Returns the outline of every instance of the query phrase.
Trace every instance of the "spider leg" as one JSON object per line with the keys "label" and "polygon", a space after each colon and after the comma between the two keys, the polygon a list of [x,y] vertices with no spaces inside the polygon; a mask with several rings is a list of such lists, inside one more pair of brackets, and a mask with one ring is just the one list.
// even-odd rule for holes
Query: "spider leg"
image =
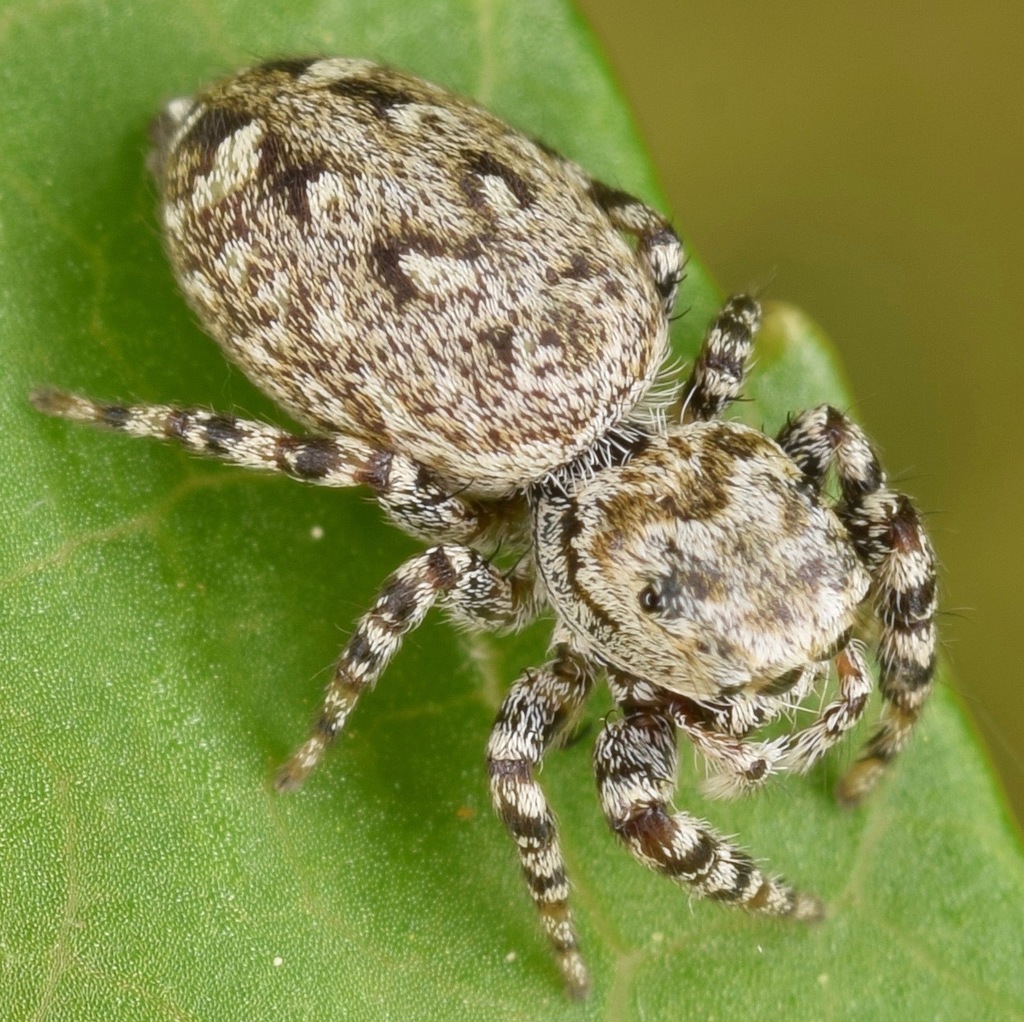
{"label": "spider leg", "polygon": [[763,742],[745,738],[749,733],[776,717],[787,705],[781,700],[753,694],[746,698],[702,702],[652,686],[641,679],[613,670],[608,670],[608,684],[613,698],[618,705],[628,705],[633,709],[665,714],[720,773],[713,774],[704,784],[712,788],[714,797],[731,797],[753,790],[771,775],[782,752],[778,740]]}
{"label": "spider leg", "polygon": [[784,739],[756,741],[716,731],[706,725],[672,713],[672,718],[683,734],[707,760],[714,764],[714,771],[700,783],[700,790],[706,797],[728,799],[748,794],[760,787],[781,768],[780,763],[785,750]]}
{"label": "spider leg", "polygon": [[614,229],[637,239],[637,255],[646,267],[661,298],[665,314],[671,315],[678,288],[683,278],[684,255],[680,239],[669,221],[659,212],[629,193],[612,187],[591,177],[581,166],[565,158],[542,143],[538,143],[589,196],[592,201],[603,211]]}
{"label": "spider leg", "polygon": [[823,672],[823,665],[812,664],[797,673],[796,683],[787,678],[786,699],[756,693],[743,700],[705,705],[675,694],[661,700],[662,707],[682,733],[717,769],[701,785],[702,792],[710,798],[733,798],[745,795],[760,787],[777,772],[804,773],[846,734],[861,717],[871,690],[870,675],[862,654],[856,645],[848,644],[835,658],[840,683],[837,698],[821,708],[811,723],[794,733],[763,741],[745,737],[752,729],[768,722],[806,695]]}
{"label": "spider leg", "polygon": [[761,308],[754,298],[746,295],[738,295],[730,298],[709,327],[689,377],[675,401],[667,410],[668,419],[688,422],[717,418],[738,396],[743,384],[754,337],[761,323]]}
{"label": "spider leg", "polygon": [[500,629],[521,627],[536,614],[532,578],[525,574],[503,575],[478,552],[465,546],[436,546],[410,559],[386,580],[372,609],[361,618],[338,660],[325,694],[321,710],[310,736],[278,773],[276,787],[284,792],[294,790],[302,784],[346,722],[359,697],[374,684],[398,650],[405,635],[421,623],[430,607],[439,600],[458,616],[479,628]]}
{"label": "spider leg", "polygon": [[835,657],[838,679],[838,697],[825,705],[809,725],[783,738],[782,752],[778,765],[783,770],[804,773],[843,737],[861,718],[870,695],[872,686],[871,674],[861,651],[856,644],[850,643]]}
{"label": "spider leg", "polygon": [[589,985],[588,973],[578,949],[578,942],[568,902],[569,884],[558,840],[556,824],[541,788],[533,775],[548,748],[569,731],[593,684],[592,672],[565,646],[558,646],[555,659],[538,670],[528,671],[518,679],[504,700],[491,734],[486,752],[493,805],[516,844],[525,879],[558,962],[568,993],[575,998],[585,998]]}
{"label": "spider leg", "polygon": [[[661,297],[666,316],[672,312],[679,284],[682,278],[683,251],[679,237],[667,219],[649,206],[628,193],[611,187],[587,177],[586,186],[592,199],[604,212],[615,229],[637,238],[637,255],[647,269]],[[577,166],[577,173],[585,175]]]}
{"label": "spider leg", "polygon": [[823,906],[815,896],[797,892],[781,879],[764,875],[751,856],[716,833],[709,824],[685,812],[670,813],[670,802],[676,786],[677,755],[675,726],[663,713],[627,710],[627,717],[606,724],[595,747],[595,768],[602,807],[613,831],[639,861],[683,886],[695,895],[734,904],[756,913],[812,921],[823,917]]}
{"label": "spider leg", "polygon": [[[710,730],[706,722],[678,713],[674,704],[670,707],[673,719],[702,753],[712,759],[723,769],[710,777],[702,785],[703,793],[714,798],[731,798],[748,793],[765,782],[775,772],[805,773],[855,725],[862,716],[871,691],[871,676],[863,655],[857,645],[849,643],[835,657],[839,684],[837,697],[819,710],[811,723],[795,732],[762,742],[757,742]],[[808,691],[823,671],[822,665],[813,664],[801,672],[801,680],[792,690],[793,701],[799,701],[799,688]],[[774,708],[764,716],[767,721],[786,708],[786,701],[776,698]]]}
{"label": "spider leg", "polygon": [[881,671],[880,686],[884,702],[880,721],[853,768],[838,782],[837,797],[845,804],[857,803],[874,786],[887,765],[906,744],[931,691],[936,659],[936,559],[919,514],[907,496],[889,489],[877,456],[861,429],[842,413],[826,405],[793,417],[777,438],[811,484],[819,488],[831,465],[836,468],[842,496],[835,510],[847,529],[855,548],[872,576],[877,615],[880,622],[879,658]]}
{"label": "spider leg", "polygon": [[270,424],[233,417],[195,408],[185,409],[167,405],[127,405],[100,402],[55,390],[39,390],[30,397],[35,408],[49,415],[94,424],[136,436],[175,441],[194,452],[248,468],[280,472],[297,479],[331,487],[368,486],[400,527],[422,539],[467,541],[491,527],[497,508],[456,497],[441,487],[428,471],[411,460],[342,434],[312,437],[298,436]]}

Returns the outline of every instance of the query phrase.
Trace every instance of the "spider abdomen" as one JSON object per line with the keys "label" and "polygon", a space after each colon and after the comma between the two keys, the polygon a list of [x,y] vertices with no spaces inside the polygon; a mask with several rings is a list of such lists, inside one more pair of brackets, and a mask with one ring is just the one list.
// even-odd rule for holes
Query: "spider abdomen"
{"label": "spider abdomen", "polygon": [[417,78],[361,60],[336,58],[269,63],[216,83],[192,100],[175,100],[156,124],[153,166],[161,186],[167,247],[180,284],[203,324],[247,374],[300,421],[326,431],[342,431],[413,458],[453,486],[495,496],[524,486],[584,452],[633,409],[650,385],[664,354],[667,334],[662,298],[648,272],[589,191],[592,184],[583,172],[487,112]]}

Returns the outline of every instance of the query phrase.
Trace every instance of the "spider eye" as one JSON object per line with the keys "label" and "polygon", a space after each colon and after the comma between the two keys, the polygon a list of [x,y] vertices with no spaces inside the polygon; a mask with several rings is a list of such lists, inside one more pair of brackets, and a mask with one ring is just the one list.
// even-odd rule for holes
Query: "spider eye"
{"label": "spider eye", "polygon": [[639,593],[639,600],[641,608],[648,613],[653,613],[662,609],[663,605],[663,600],[661,594],[655,589],[653,585],[648,585]]}

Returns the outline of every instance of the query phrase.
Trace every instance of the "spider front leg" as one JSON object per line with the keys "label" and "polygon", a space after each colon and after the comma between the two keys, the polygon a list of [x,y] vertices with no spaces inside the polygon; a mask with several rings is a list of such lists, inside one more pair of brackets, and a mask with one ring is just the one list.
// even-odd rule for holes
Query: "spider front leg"
{"label": "spider front leg", "polygon": [[782,740],[782,753],[778,768],[804,774],[830,749],[836,745],[861,718],[871,693],[871,674],[860,648],[855,643],[850,643],[834,657],[839,681],[837,697],[822,708],[810,724]]}
{"label": "spider front leg", "polygon": [[493,522],[493,508],[451,495],[435,481],[430,473],[409,459],[372,446],[360,440],[340,434],[315,437],[298,436],[275,426],[195,408],[184,409],[168,405],[129,405],[101,402],[55,390],[38,390],[30,396],[34,406],[45,414],[106,427],[134,436],[174,441],[194,452],[248,468],[285,473],[295,479],[333,487],[368,486],[400,527],[421,539],[467,541],[482,534]]}
{"label": "spider front leg", "polygon": [[311,735],[279,772],[276,783],[278,790],[291,791],[299,787],[318,762],[346,722],[360,695],[373,686],[400,646],[405,635],[420,624],[435,601],[440,600],[450,612],[480,629],[517,629],[536,615],[533,580],[529,572],[504,576],[478,552],[468,547],[448,545],[434,547],[410,559],[386,580],[372,609],[360,620],[337,662]]}
{"label": "spider front leg", "polygon": [[605,725],[595,748],[595,769],[602,807],[614,833],[640,862],[687,888],[692,894],[736,905],[755,913],[812,921],[822,918],[823,906],[816,897],[796,891],[781,879],[765,875],[749,855],[716,833],[708,824],[684,812],[670,813],[669,808],[676,785],[677,754],[675,726],[664,713],[626,710],[628,716]]}
{"label": "spider front leg", "polygon": [[[700,785],[704,794],[713,798],[732,798],[749,793],[762,785],[776,772],[806,773],[826,752],[837,744],[862,717],[871,689],[871,676],[861,650],[851,642],[834,657],[839,683],[836,698],[822,706],[810,723],[795,732],[765,741],[756,741],[735,735],[730,716],[715,717],[688,700],[673,697],[667,708],[674,722],[699,751],[719,768]],[[787,694],[790,700],[753,696],[751,701],[760,718],[756,724],[766,723],[800,700],[827,671],[827,664],[813,664],[798,673],[800,679]],[[743,712],[746,701],[741,701],[735,706],[742,722],[747,715]]]}
{"label": "spider front leg", "polygon": [[835,509],[872,578],[876,612],[880,622],[879,656],[881,671],[880,686],[884,703],[881,720],[853,768],[838,782],[837,797],[845,804],[857,803],[872,789],[887,765],[906,744],[931,691],[936,659],[936,629],[937,589],[935,557],[918,512],[908,497],[889,489],[878,458],[862,430],[841,412],[825,405],[792,418],[777,439],[801,469],[808,480],[819,489],[831,466],[835,466],[843,498]]}
{"label": "spider front leg", "polygon": [[569,888],[565,865],[559,845],[555,821],[542,790],[533,775],[548,748],[569,732],[592,686],[593,678],[589,668],[565,645],[559,645],[554,660],[539,669],[525,672],[510,690],[501,707],[488,743],[487,759],[493,805],[516,844],[525,879],[558,962],[569,995],[578,999],[586,996],[589,985],[588,973],[578,949],[578,941],[568,903]]}
{"label": "spider front leg", "polygon": [[[667,716],[716,771],[702,783],[702,788],[709,796],[727,798],[746,793],[766,782],[773,773],[782,754],[781,740],[759,741],[746,738],[750,732],[775,718],[786,707],[782,701],[754,693],[742,698],[700,702],[688,697],[653,686],[642,679],[612,669],[608,673],[608,685],[616,704]],[[806,679],[802,675],[794,686],[794,690],[803,686]]]}

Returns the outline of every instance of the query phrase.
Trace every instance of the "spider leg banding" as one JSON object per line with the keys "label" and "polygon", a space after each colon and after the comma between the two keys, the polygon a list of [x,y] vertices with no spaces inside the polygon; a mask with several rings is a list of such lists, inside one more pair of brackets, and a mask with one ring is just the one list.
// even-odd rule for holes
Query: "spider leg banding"
{"label": "spider leg banding", "polygon": [[493,805],[517,847],[523,875],[553,949],[567,989],[574,998],[586,997],[590,981],[580,953],[568,901],[569,884],[557,834],[556,824],[541,787],[533,775],[547,750],[570,731],[594,682],[589,668],[566,646],[556,647],[556,659],[539,669],[527,671],[511,688],[497,716],[487,748],[487,762]]}
{"label": "spider leg banding", "polygon": [[835,511],[847,528],[854,547],[871,574],[875,611],[880,623],[879,656],[881,672],[880,685],[884,703],[881,720],[851,771],[838,782],[837,797],[845,804],[857,803],[877,782],[887,764],[904,748],[930,694],[936,661],[937,588],[935,555],[918,512],[907,496],[890,490],[875,452],[862,430],[845,415],[827,405],[794,416],[779,435],[779,442],[812,484],[819,488],[831,468],[837,473],[842,497]]}
{"label": "spider leg banding", "polygon": [[162,404],[134,405],[98,402],[81,396],[43,388],[31,394],[32,405],[46,414],[101,426],[133,436],[175,441],[193,452],[247,468],[283,473],[295,479],[330,487],[368,486],[397,524],[415,536],[430,539],[466,540],[481,535],[493,521],[495,508],[457,497],[439,485],[428,470],[393,452],[374,447],[354,437],[336,435],[316,437],[299,436],[269,424],[195,408],[186,409]]}
{"label": "spider leg banding", "polygon": [[520,628],[536,614],[532,578],[519,575],[505,576],[471,547],[437,546],[409,560],[385,582],[373,607],[358,623],[336,664],[313,733],[279,772],[276,784],[280,791],[295,791],[321,759],[327,747],[339,733],[360,696],[373,685],[397,651],[405,634],[419,626],[435,601],[440,600],[453,615],[480,629],[501,630]]}
{"label": "spider leg banding", "polygon": [[614,833],[638,860],[698,896],[735,905],[756,913],[816,922],[825,913],[819,898],[796,891],[780,879],[765,875],[750,856],[716,833],[707,823],[684,812],[670,813],[669,806],[676,787],[677,751],[674,724],[665,716],[640,711],[608,724],[599,737],[595,751],[595,768],[602,807]]}

